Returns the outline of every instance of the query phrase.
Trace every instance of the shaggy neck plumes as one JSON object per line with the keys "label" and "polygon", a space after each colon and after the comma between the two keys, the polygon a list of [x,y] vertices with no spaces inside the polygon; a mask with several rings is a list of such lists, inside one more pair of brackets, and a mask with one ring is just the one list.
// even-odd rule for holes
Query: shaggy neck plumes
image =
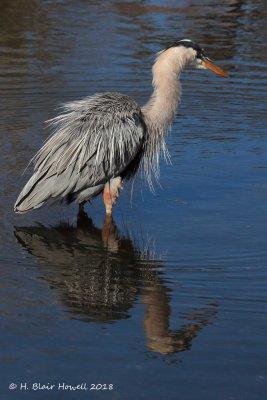
{"label": "shaggy neck plumes", "polygon": [[179,81],[179,76],[181,72],[190,62],[193,55],[189,49],[181,46],[177,47],[173,47],[159,53],[152,70],[153,76],[153,83],[154,90],[149,100],[142,110],[147,129],[147,137],[146,146],[144,154],[144,169],[149,185],[152,186],[151,171],[158,180],[159,177],[159,161],[160,153],[163,152],[165,158],[169,159],[169,154],[165,142],[164,137],[168,130],[176,113],[181,96],[181,85]]}

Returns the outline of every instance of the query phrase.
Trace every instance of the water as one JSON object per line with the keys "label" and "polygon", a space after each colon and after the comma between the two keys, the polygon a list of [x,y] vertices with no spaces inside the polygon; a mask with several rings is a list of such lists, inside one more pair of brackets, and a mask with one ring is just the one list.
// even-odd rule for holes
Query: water
{"label": "water", "polygon": [[[0,256],[1,276],[0,385],[1,399],[66,399],[70,398],[123,399],[227,399],[254,400],[265,397],[267,386],[266,353],[266,261],[267,257],[266,198],[267,138],[266,120],[267,48],[266,5],[260,1],[179,1],[154,2],[72,1],[5,1],[1,1],[1,53],[0,76],[1,100],[0,210],[1,228]],[[131,95],[143,105],[150,93],[150,69],[155,54],[167,40],[185,37],[195,38],[231,76],[227,81],[205,71],[186,71],[183,75],[183,99],[168,142],[173,166],[161,164],[161,185],[154,196],[138,178],[132,195],[130,186],[125,188],[114,211],[114,223],[105,220],[101,198],[85,208],[89,216],[77,222],[75,206],[47,208],[22,216],[13,215],[13,204],[27,177],[20,174],[48,134],[44,129],[43,121],[54,116],[57,104],[103,90],[116,90]],[[72,384],[106,384],[107,390],[58,390],[57,384]],[[52,388],[33,390],[32,384],[39,382]],[[8,389],[11,383],[19,385],[16,389]]]}

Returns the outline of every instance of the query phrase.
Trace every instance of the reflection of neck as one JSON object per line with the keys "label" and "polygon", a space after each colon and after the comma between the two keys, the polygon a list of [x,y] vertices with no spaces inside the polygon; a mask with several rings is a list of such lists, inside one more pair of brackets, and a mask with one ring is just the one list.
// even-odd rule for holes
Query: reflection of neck
{"label": "reflection of neck", "polygon": [[149,289],[147,293],[145,293],[144,298],[144,302],[146,305],[144,324],[145,333],[148,341],[148,346],[150,351],[158,352],[162,354],[166,354],[171,353],[174,351],[169,333],[169,321],[170,311],[169,300],[166,292],[166,288],[162,286],[157,285]]}
{"label": "reflection of neck", "polygon": [[209,325],[210,319],[215,317],[217,312],[215,303],[206,308],[202,308],[190,314],[186,314],[186,319],[187,323],[179,327],[179,329],[173,331],[169,329],[170,313],[170,299],[167,292],[167,288],[158,284],[158,283],[144,291],[144,303],[146,306],[144,322],[144,328],[148,343],[148,347],[150,351],[157,352],[161,354],[169,354],[190,349],[191,341],[203,327]]}

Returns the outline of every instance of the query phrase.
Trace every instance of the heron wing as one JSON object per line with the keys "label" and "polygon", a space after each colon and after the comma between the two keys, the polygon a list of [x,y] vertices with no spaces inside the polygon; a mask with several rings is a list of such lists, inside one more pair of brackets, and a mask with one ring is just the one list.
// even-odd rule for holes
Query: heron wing
{"label": "heron wing", "polygon": [[62,114],[47,122],[53,127],[53,133],[33,159],[34,167],[34,173],[22,191],[15,205],[15,211],[20,212],[25,212],[33,208],[38,208],[45,202],[49,200],[62,200],[73,193],[92,188],[92,195],[98,194],[104,184],[112,178],[120,175],[127,167],[141,150],[145,136],[145,127],[140,108],[134,100],[127,96],[108,92],[88,97],[80,101],[64,104]]}

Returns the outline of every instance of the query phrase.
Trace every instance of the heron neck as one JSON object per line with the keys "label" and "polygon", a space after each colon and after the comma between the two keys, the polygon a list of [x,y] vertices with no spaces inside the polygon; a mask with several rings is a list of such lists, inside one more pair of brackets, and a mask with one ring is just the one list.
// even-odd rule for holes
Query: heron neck
{"label": "heron neck", "polygon": [[188,55],[184,48],[178,47],[169,49],[160,53],[159,54],[155,62],[152,70],[153,76],[153,83],[154,90],[149,100],[142,110],[147,124],[154,127],[163,134],[165,134],[173,119],[176,113],[181,96],[182,91],[179,79],[180,73],[189,61]]}

